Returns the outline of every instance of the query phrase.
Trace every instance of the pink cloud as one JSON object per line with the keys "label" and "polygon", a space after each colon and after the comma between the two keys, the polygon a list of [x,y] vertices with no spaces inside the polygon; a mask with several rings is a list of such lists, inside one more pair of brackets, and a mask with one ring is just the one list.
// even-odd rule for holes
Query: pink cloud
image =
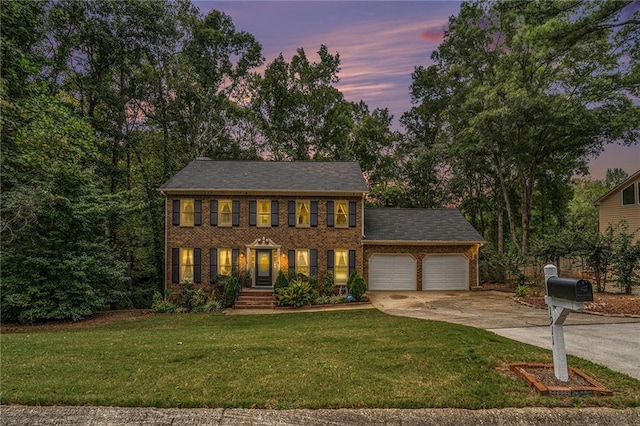
{"label": "pink cloud", "polygon": [[444,26],[430,27],[423,31],[421,35],[422,39],[426,40],[426,41],[434,43],[438,43],[442,42],[444,36],[444,32],[447,26],[442,25]]}

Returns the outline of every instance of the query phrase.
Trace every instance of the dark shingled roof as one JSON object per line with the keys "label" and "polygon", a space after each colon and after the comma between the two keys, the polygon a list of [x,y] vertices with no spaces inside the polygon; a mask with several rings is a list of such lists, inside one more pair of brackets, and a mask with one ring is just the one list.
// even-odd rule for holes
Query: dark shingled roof
{"label": "dark shingled roof", "polygon": [[329,192],[360,193],[369,192],[358,163],[353,162],[275,161],[216,161],[205,158],[198,158],[190,163],[158,189],[165,191],[178,190],[215,190],[309,192]]}
{"label": "dark shingled roof", "polygon": [[483,238],[463,216],[457,209],[411,209],[389,208],[365,208],[365,241],[421,241],[464,242],[484,242]]}

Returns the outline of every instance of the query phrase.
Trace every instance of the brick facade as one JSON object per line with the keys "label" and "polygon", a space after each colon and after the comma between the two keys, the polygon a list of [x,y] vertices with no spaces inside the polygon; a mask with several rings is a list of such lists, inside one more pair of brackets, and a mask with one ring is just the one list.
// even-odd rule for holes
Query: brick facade
{"label": "brick facade", "polygon": [[422,290],[422,262],[425,256],[432,254],[463,254],[468,260],[469,269],[468,272],[468,289],[471,289],[479,285],[478,264],[478,245],[412,245],[400,244],[378,245],[369,245],[365,243],[363,248],[364,254],[364,272],[363,276],[366,282],[369,283],[368,268],[368,264],[369,260],[373,254],[410,254],[416,261],[417,268],[416,279],[416,291]]}
{"label": "brick facade", "polygon": [[[275,252],[272,260],[286,273],[288,268],[287,250],[304,249],[317,249],[317,258],[318,276],[323,275],[327,269],[327,251],[338,249],[355,250],[356,269],[359,273],[364,274],[363,261],[362,230],[363,203],[362,196],[343,197],[343,196],[301,197],[241,195],[213,194],[205,195],[180,195],[166,194],[166,230],[165,279],[166,287],[176,290],[179,285],[172,282],[172,248],[201,248],[201,286],[207,291],[211,290],[209,249],[214,248],[224,248],[239,249],[239,267],[241,271],[247,270],[247,246],[259,239],[266,238],[281,246],[279,259],[275,259]],[[289,227],[288,222],[288,201],[305,200],[318,201],[317,227]],[[210,225],[210,204],[211,200],[239,200],[239,226],[227,227]],[[173,201],[185,199],[202,200],[202,224],[198,226],[187,226],[173,225]],[[250,201],[263,200],[278,201],[278,226],[267,227],[249,226],[249,209]],[[327,201],[339,201],[356,202],[355,227],[340,228],[327,226]],[[273,276],[277,275],[278,270],[274,267]]]}

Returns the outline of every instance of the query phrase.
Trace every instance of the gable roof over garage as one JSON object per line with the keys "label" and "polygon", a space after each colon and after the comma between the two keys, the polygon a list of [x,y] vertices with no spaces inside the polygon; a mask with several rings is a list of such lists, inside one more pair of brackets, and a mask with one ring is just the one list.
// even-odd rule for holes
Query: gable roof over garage
{"label": "gable roof over garage", "polygon": [[365,236],[363,240],[363,244],[412,244],[416,243],[453,244],[481,244],[485,241],[481,236],[457,209],[420,209],[384,208],[365,208]]}

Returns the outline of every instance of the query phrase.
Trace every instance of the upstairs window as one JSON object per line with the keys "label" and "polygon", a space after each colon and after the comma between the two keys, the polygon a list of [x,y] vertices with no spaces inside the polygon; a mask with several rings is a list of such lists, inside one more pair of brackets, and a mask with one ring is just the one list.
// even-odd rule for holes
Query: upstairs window
{"label": "upstairs window", "polygon": [[268,200],[257,200],[257,227],[267,227],[271,226],[271,202]]}
{"label": "upstairs window", "polygon": [[347,201],[335,201],[335,227],[349,227],[348,218],[348,205]]}
{"label": "upstairs window", "polygon": [[185,226],[189,227],[194,226],[200,226],[202,221],[202,200],[186,199],[181,200],[173,200],[172,219],[172,224],[178,226]]}
{"label": "upstairs window", "polygon": [[232,204],[232,200],[220,200],[218,203],[218,226],[232,226],[232,211],[233,213]]}
{"label": "upstairs window", "polygon": [[302,201],[298,200],[296,203],[296,227],[306,227],[310,226],[310,212],[309,201]]}
{"label": "upstairs window", "polygon": [[622,205],[632,205],[636,203],[635,196],[635,184],[631,184],[626,188],[622,191]]}
{"label": "upstairs window", "polygon": [[188,199],[186,200],[181,200],[181,211],[180,218],[181,216],[180,222],[181,226],[194,226],[194,215],[195,211],[194,206],[194,199]]}

